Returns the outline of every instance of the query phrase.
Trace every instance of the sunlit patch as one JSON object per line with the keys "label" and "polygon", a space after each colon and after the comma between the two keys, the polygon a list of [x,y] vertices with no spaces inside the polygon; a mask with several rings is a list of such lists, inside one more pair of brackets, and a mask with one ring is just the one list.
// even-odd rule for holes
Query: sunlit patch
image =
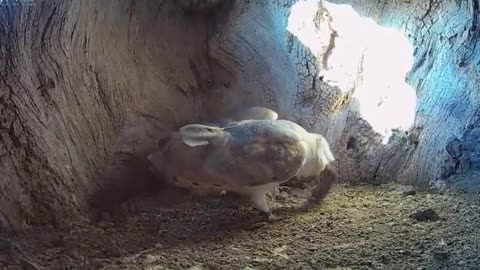
{"label": "sunlit patch", "polygon": [[[373,19],[359,16],[351,6],[334,4],[323,1],[324,6],[330,15],[330,18],[322,18],[319,30],[315,26],[314,20],[318,7],[318,0],[301,0],[292,7],[289,18],[287,30],[294,35],[319,58],[319,65],[321,69],[318,75],[323,77],[324,82],[337,87],[344,92],[354,90],[354,96],[358,101],[359,105],[358,110],[361,115],[372,127],[375,131],[384,136],[384,144],[388,141],[393,129],[406,130],[413,125],[415,116],[416,96],[414,89],[405,82],[406,74],[411,68],[413,64],[413,46],[405,36],[398,30],[378,25]],[[337,32],[333,48],[327,58],[326,66],[322,66],[322,59],[330,43],[330,37],[333,31]]]}

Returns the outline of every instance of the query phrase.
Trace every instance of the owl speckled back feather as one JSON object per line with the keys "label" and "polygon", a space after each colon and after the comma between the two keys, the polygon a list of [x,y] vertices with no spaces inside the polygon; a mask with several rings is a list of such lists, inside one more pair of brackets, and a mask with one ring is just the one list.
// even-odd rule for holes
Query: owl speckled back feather
{"label": "owl speckled back feather", "polygon": [[306,158],[306,153],[305,146],[296,133],[289,129],[281,128],[276,121],[245,120],[229,126],[224,129],[225,135],[225,139],[223,147],[218,147],[214,149],[205,162],[205,169],[211,174],[220,177],[224,177],[229,185],[255,186],[273,182],[282,182],[286,181],[296,174],[303,165]]}
{"label": "owl speckled back feather", "polygon": [[[150,159],[157,168],[162,167],[179,186],[191,185],[192,188],[233,189],[248,186],[257,186],[269,183],[286,181],[296,174],[306,161],[306,147],[301,139],[294,130],[286,128],[275,121],[247,120],[235,123],[224,128],[212,128],[202,125],[190,125],[186,127],[192,127],[192,132],[188,133],[185,129],[173,135],[161,150],[151,155]],[[190,139],[196,142],[191,146],[184,142]],[[201,133],[202,127],[206,127],[205,131]]]}

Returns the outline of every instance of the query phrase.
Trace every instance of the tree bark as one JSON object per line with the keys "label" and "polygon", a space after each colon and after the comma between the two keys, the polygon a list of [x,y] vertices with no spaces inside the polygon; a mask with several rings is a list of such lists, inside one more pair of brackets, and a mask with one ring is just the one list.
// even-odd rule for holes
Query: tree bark
{"label": "tree bark", "polygon": [[[88,199],[99,184],[93,181],[95,174],[108,165],[106,160],[126,150],[132,158],[146,151],[154,142],[156,129],[199,116],[208,96],[204,88],[203,74],[193,73],[194,68],[205,64],[206,37],[204,24],[200,23],[201,18],[183,16],[180,8],[164,1],[35,1],[30,4],[11,5],[2,3],[0,15],[2,72],[0,78],[1,144],[0,219],[2,228],[20,229],[38,223],[56,223],[78,219],[86,215]],[[127,135],[134,129],[134,136]],[[139,124],[141,129],[131,128]]]}
{"label": "tree bark", "polygon": [[[425,187],[443,187],[448,186],[465,191],[480,192],[480,155],[478,143],[480,136],[480,51],[478,44],[480,33],[480,18],[479,0],[457,1],[363,1],[333,0],[332,3],[349,4],[363,16],[372,17],[378,24],[402,30],[413,44],[415,61],[407,77],[408,83],[416,89],[417,101],[415,124],[406,139],[410,150],[400,145],[387,146],[377,154],[380,158],[377,167],[374,177],[383,182],[393,176],[402,180]],[[357,162],[365,157],[360,156],[356,157]]]}
{"label": "tree bark", "polygon": [[[86,217],[90,210],[90,197],[97,208],[112,208],[134,195],[150,188],[152,183],[146,169],[145,158],[162,135],[179,125],[214,118],[243,106],[266,106],[278,111],[280,117],[296,121],[311,131],[322,133],[329,141],[336,157],[339,174],[344,181],[364,181],[379,183],[400,179],[420,184],[470,174],[479,169],[478,130],[480,126],[479,91],[478,15],[478,0],[457,1],[394,3],[390,1],[331,1],[350,3],[359,12],[383,24],[404,29],[415,45],[415,65],[408,80],[417,90],[418,102],[416,126],[406,135],[385,146],[381,145],[379,136],[352,110],[355,101],[350,95],[324,83],[318,76],[323,67],[322,57],[314,54],[286,30],[291,7],[297,1],[198,1],[199,7],[180,1],[118,0],[40,0],[18,5],[0,4],[0,52],[2,63],[0,78],[0,204],[0,227],[4,229],[20,229],[40,223],[60,224]],[[443,80],[445,70],[454,74]],[[317,28],[325,27],[318,19]]]}

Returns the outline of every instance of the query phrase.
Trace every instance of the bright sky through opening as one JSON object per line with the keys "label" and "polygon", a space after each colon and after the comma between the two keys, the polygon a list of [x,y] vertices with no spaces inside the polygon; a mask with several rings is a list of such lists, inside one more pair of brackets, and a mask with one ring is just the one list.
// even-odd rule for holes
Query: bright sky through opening
{"label": "bright sky through opening", "polygon": [[393,129],[407,130],[413,125],[415,116],[416,96],[414,89],[405,82],[406,74],[413,66],[413,46],[403,33],[395,29],[379,26],[372,18],[361,17],[351,6],[334,4],[324,1],[324,6],[331,16],[331,22],[329,28],[327,20],[322,21],[318,30],[315,26],[314,18],[318,8],[318,0],[301,0],[292,7],[288,22],[287,30],[298,38],[301,43],[312,51],[315,55],[322,54],[327,47],[331,32],[330,27],[337,33],[334,47],[328,59],[327,66],[323,68],[317,76],[323,76],[323,80],[330,85],[339,87],[341,91],[347,92],[355,88],[354,96],[359,102],[359,110],[361,117],[367,121],[375,131],[384,136],[384,143],[387,143]]}

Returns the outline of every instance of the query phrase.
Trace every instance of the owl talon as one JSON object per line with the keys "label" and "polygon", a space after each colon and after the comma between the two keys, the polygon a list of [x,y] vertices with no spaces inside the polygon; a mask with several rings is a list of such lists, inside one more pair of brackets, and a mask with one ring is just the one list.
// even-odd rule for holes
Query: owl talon
{"label": "owl talon", "polygon": [[280,221],[281,219],[281,218],[275,215],[270,211],[271,212],[266,213],[267,215],[267,221],[270,222]]}

